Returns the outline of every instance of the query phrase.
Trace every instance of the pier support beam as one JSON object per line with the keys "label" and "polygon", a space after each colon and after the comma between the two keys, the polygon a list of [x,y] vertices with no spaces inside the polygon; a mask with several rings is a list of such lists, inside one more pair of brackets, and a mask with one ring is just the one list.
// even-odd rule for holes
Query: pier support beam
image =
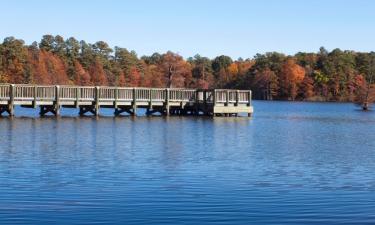
{"label": "pier support beam", "polygon": [[91,113],[96,116],[99,114],[96,111],[97,109],[95,105],[85,105],[87,106],[80,105],[79,108],[79,115],[82,116],[89,112],[90,113]]}
{"label": "pier support beam", "polygon": [[59,108],[58,110],[55,105],[40,105],[40,116],[44,116],[48,113],[52,113],[53,115],[57,116],[59,112]]}
{"label": "pier support beam", "polygon": [[146,110],[146,114],[147,116],[151,116],[156,113],[160,113],[163,114],[163,112],[162,111],[157,109],[153,109],[147,108]]}
{"label": "pier support beam", "polygon": [[13,110],[14,112],[13,106],[11,109],[10,106],[6,105],[0,105],[0,116],[3,116],[3,113],[7,113],[9,116],[13,116],[14,115]]}
{"label": "pier support beam", "polygon": [[134,115],[134,112],[133,112],[131,107],[127,106],[129,107],[119,107],[115,108],[115,110],[114,115],[117,116],[122,115],[120,114],[126,113],[130,115]]}
{"label": "pier support beam", "polygon": [[131,115],[134,116],[138,115],[137,114],[137,104],[135,103],[133,103],[132,107],[132,111]]}

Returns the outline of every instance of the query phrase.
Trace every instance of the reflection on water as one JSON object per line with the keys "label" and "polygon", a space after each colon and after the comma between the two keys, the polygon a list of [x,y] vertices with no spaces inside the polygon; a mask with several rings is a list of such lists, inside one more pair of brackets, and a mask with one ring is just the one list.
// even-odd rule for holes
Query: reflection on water
{"label": "reflection on water", "polygon": [[214,223],[232,224],[341,223],[374,223],[375,192],[375,112],[365,113],[355,109],[353,104],[317,103],[255,102],[256,112],[253,119],[245,118],[145,117],[111,117],[112,111],[103,111],[104,116],[98,118],[88,117],[78,118],[75,111],[64,111],[61,118],[36,118],[33,111],[17,108],[18,118],[0,118],[0,224],[21,223],[31,223],[36,224],[54,222],[79,224],[84,223],[163,223],[205,224]]}

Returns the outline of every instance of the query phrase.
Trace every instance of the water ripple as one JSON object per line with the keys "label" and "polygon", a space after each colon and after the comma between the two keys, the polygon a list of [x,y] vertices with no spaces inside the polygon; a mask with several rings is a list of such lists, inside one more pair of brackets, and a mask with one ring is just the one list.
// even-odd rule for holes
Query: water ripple
{"label": "water ripple", "polygon": [[74,110],[63,111],[62,118],[38,118],[26,109],[17,109],[21,116],[13,119],[0,118],[0,224],[45,224],[49,223],[90,224],[315,224],[370,224],[374,224],[375,190],[375,113],[362,113],[349,104],[263,102],[255,101],[255,118],[226,118],[162,117],[116,118],[110,117],[111,111],[103,111],[104,116],[97,118],[77,118]]}

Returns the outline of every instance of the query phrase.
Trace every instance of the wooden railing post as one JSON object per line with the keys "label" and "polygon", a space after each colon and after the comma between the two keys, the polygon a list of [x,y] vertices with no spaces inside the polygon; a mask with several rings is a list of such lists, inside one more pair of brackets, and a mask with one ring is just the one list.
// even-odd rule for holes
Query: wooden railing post
{"label": "wooden railing post", "polygon": [[229,106],[230,99],[229,90],[226,90],[225,94],[226,92],[226,106]]}
{"label": "wooden railing post", "polygon": [[170,89],[168,88],[165,89],[166,93],[165,105],[166,115],[169,116],[170,114],[170,108],[169,104],[170,94]]}
{"label": "wooden railing post", "polygon": [[94,113],[97,117],[99,114],[100,103],[99,105],[100,98],[100,88],[101,87],[97,86],[95,88],[95,108]]}
{"label": "wooden railing post", "polygon": [[217,105],[216,104],[216,89],[214,89],[213,92],[213,106]]}
{"label": "wooden railing post", "polygon": [[118,87],[115,87],[114,92],[115,92],[114,94],[115,102],[114,100],[114,104],[115,110],[117,108],[118,94]]}
{"label": "wooden railing post", "polygon": [[14,106],[15,90],[15,85],[13,84],[12,83],[9,87],[9,98],[10,96],[9,101],[8,112],[10,116],[14,116]]}
{"label": "wooden railing post", "polygon": [[76,87],[75,89],[76,95],[75,107],[78,108],[79,106],[80,91],[80,87]]}
{"label": "wooden railing post", "polygon": [[236,101],[235,106],[238,106],[239,104],[239,90],[236,90]]}
{"label": "wooden railing post", "polygon": [[[248,103],[249,108],[252,104],[252,93],[250,89],[248,92],[248,99],[249,97],[248,102]],[[251,117],[252,115],[252,113],[248,113],[248,117]]]}
{"label": "wooden railing post", "polygon": [[216,115],[215,110],[216,102],[217,98],[216,100],[216,89],[214,89],[213,92],[213,101],[212,114],[215,118]]}
{"label": "wooden railing post", "polygon": [[33,108],[36,108],[37,104],[37,87],[38,86],[34,85],[33,94],[34,99],[33,102]]}
{"label": "wooden railing post", "polygon": [[203,90],[203,102],[204,108],[206,106],[207,98],[207,90]]}
{"label": "wooden railing post", "polygon": [[195,89],[195,94],[194,99],[195,97],[194,101],[195,109],[195,114],[198,115],[199,115],[199,93],[198,88],[196,91]]}
{"label": "wooden railing post", "polygon": [[248,106],[251,106],[252,102],[252,94],[250,89],[248,92]]}
{"label": "wooden railing post", "polygon": [[133,88],[133,102],[132,104],[133,114],[131,115],[136,116],[137,110],[137,94],[136,96],[137,92],[137,89],[135,88]]}
{"label": "wooden railing post", "polygon": [[205,115],[207,115],[207,90],[203,90],[203,103],[202,108],[204,112]]}
{"label": "wooden railing post", "polygon": [[152,107],[152,99],[153,101],[152,97],[153,99],[152,95],[153,91],[150,87],[149,92],[149,109],[153,108]]}
{"label": "wooden railing post", "polygon": [[56,116],[60,115],[60,87],[61,86],[57,85],[55,87],[55,114]]}

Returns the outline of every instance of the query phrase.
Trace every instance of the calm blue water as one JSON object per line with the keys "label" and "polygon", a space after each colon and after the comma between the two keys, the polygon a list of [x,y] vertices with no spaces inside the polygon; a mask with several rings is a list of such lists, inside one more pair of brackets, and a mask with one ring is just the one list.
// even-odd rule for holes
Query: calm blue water
{"label": "calm blue water", "polygon": [[[16,109],[17,118],[0,118],[0,224],[94,223],[139,224],[321,224],[329,223],[342,224],[362,223],[375,224],[375,112],[361,112],[353,104],[264,102],[255,101],[255,113],[253,118],[233,118],[157,117],[85,118],[73,117],[77,112],[64,110],[64,116],[58,119],[32,117],[37,113],[29,109]],[[110,110],[103,113],[110,116]]]}

